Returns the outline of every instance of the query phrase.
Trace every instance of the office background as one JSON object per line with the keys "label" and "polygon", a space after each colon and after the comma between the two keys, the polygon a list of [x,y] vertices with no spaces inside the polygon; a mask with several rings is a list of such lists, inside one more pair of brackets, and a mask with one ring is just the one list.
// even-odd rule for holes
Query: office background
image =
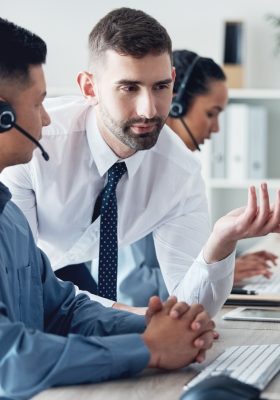
{"label": "office background", "polygon": [[[279,159],[280,137],[279,133],[280,119],[280,54],[275,56],[276,32],[280,33],[280,26],[277,30],[266,18],[269,13],[280,17],[280,0],[214,0],[210,1],[204,0],[143,0],[139,1],[131,0],[50,0],[46,1],[38,0],[0,0],[1,16],[32,30],[37,33],[48,43],[48,56],[45,68],[49,95],[71,94],[80,93],[75,78],[79,71],[87,68],[87,41],[89,32],[99,19],[112,9],[124,6],[142,9],[156,18],[166,27],[172,39],[174,49],[190,49],[202,55],[211,57],[219,64],[223,64],[224,42],[224,24],[226,20],[244,22],[244,70],[245,74],[244,89],[231,96],[231,101],[251,104],[264,105],[269,109],[268,122],[267,147],[268,173],[266,177],[273,197],[276,189],[280,186],[280,163]],[[206,182],[210,213],[212,222],[233,208],[246,204],[248,187],[252,182],[245,179],[238,182],[226,179],[217,181],[209,176],[212,154],[204,147],[202,156],[203,174]],[[254,241],[242,242],[241,251]],[[252,184],[260,185],[258,180]]]}
{"label": "office background", "polygon": [[41,35],[48,45],[48,60],[46,70],[48,88],[58,88],[77,91],[75,77],[78,71],[87,67],[87,37],[94,24],[111,9],[123,6],[140,8],[149,13],[160,21],[167,29],[172,37],[174,48],[188,48],[206,56],[211,56],[218,63],[223,62],[223,20],[239,20],[244,21],[246,30],[245,48],[246,86],[252,88],[280,88],[280,56],[276,57],[272,53],[275,45],[274,33],[277,31],[265,20],[265,15],[269,13],[280,15],[279,0],[214,0],[210,1],[204,0],[143,0],[139,1],[131,0],[50,0],[46,1],[38,0],[0,0],[1,16],[7,18],[32,30]]}

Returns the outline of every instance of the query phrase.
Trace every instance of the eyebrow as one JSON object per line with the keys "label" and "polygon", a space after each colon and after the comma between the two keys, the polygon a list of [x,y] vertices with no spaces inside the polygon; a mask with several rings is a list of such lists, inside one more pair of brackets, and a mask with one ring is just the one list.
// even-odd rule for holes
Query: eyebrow
{"label": "eyebrow", "polygon": [[[120,80],[115,82],[116,85],[123,85],[140,84],[141,86],[142,82],[138,80],[132,80],[122,79]],[[167,79],[158,81],[154,83],[153,84],[153,85],[166,84],[172,83],[172,79],[170,78]]]}

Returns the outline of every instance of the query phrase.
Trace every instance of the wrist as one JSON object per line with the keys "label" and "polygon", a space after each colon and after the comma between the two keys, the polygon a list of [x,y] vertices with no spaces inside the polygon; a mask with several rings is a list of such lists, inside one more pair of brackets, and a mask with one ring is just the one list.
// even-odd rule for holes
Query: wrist
{"label": "wrist", "polygon": [[203,249],[203,256],[206,263],[210,264],[221,261],[227,257],[234,251],[237,241],[233,240],[227,240],[223,238],[218,238],[220,237],[213,232],[212,232]]}
{"label": "wrist", "polygon": [[150,359],[147,366],[149,368],[157,368],[157,367],[159,364],[159,357],[154,349],[154,347],[151,340],[149,339],[148,335],[144,332],[141,336],[150,353]]}

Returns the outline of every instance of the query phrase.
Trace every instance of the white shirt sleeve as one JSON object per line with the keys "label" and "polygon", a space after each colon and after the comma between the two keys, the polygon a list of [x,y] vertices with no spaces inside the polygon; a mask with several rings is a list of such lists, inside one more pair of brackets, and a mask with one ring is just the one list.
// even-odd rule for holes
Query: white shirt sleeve
{"label": "white shirt sleeve", "polygon": [[157,256],[163,275],[169,293],[177,296],[179,300],[184,301],[190,304],[195,303],[202,303],[210,315],[214,316],[222,306],[231,290],[233,281],[233,275],[235,260],[235,251],[225,259],[213,264],[207,264],[203,257],[203,247],[207,240],[210,232],[206,198],[204,192],[204,185],[200,175],[193,175],[193,182],[189,185],[188,189],[191,193],[186,204],[182,204],[182,211],[181,216],[172,218],[154,232],[154,239]]}

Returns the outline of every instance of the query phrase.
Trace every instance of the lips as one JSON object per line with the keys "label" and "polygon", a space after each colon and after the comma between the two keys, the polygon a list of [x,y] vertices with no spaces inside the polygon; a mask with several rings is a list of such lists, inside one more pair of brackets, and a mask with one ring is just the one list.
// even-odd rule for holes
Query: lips
{"label": "lips", "polygon": [[145,133],[154,131],[155,127],[156,129],[156,124],[152,124],[154,125],[132,125],[131,128],[135,133]]}

